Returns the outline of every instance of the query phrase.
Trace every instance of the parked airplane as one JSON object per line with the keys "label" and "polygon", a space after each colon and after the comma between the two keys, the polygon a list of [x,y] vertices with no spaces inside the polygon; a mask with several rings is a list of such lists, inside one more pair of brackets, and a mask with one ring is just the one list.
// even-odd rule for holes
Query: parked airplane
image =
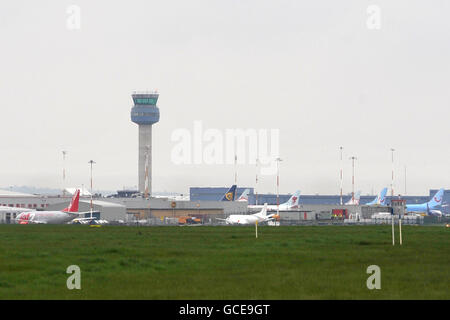
{"label": "parked airplane", "polygon": [[226,222],[226,224],[252,224],[268,221],[273,219],[275,215],[274,214],[268,215],[267,214],[267,203],[265,203],[262,210],[259,212],[255,214],[249,215],[231,215],[229,216],[225,219],[217,218],[215,219],[221,220]]}
{"label": "parked airplane", "polygon": [[250,192],[250,189],[245,189],[243,193],[241,195],[237,200],[238,201],[247,201],[248,203],[248,196]]}
{"label": "parked airplane", "polygon": [[236,196],[236,185],[232,185],[232,186],[224,195],[221,200],[222,201],[234,201]]}
{"label": "parked airplane", "polygon": [[61,211],[32,211],[24,212],[20,214],[16,217],[16,221],[20,224],[59,224],[66,223],[75,219],[79,221],[90,220],[97,218],[80,218],[80,216],[90,212],[78,212],[79,204],[80,190],[77,190],[74,195],[69,206]]}
{"label": "parked airplane", "polygon": [[442,205],[444,192],[444,188],[441,188],[432,198],[431,200],[425,203],[419,204],[412,204],[406,205],[406,212],[423,212],[428,214],[429,215],[435,215],[442,216],[442,212],[439,210],[435,210],[437,207]]}
{"label": "parked airplane", "polygon": [[360,193],[362,192],[358,191],[354,196],[354,197],[349,200],[349,201],[344,204],[346,205],[359,205],[360,201]]}
{"label": "parked airplane", "polygon": [[383,188],[381,191],[374,200],[365,204],[370,206],[373,205],[382,205],[382,206],[386,205],[386,196],[388,189],[389,188]]}
{"label": "parked airplane", "polygon": [[[284,203],[279,205],[279,210],[288,210],[295,209],[299,208],[299,203],[300,191],[298,190],[292,195],[288,201]],[[276,211],[277,209],[277,205],[268,205],[267,208],[270,211]],[[258,205],[249,205],[248,208],[251,209],[259,209],[263,207],[264,206]]]}

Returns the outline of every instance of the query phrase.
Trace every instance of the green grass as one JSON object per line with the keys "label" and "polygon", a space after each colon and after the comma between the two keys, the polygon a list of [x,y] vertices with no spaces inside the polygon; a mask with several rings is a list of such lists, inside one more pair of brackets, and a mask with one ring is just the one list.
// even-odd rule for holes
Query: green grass
{"label": "green grass", "polygon": [[[445,227],[403,226],[404,245],[392,247],[390,226],[360,226],[258,227],[259,238],[255,239],[254,227],[129,227],[107,226],[97,228],[81,225],[0,225],[0,299],[450,299],[449,283],[450,277],[450,229]],[[381,269],[381,290],[368,290],[366,286],[367,275],[366,270],[369,265],[378,265]],[[78,265],[81,269],[81,290],[68,290],[66,268],[70,265]]]}

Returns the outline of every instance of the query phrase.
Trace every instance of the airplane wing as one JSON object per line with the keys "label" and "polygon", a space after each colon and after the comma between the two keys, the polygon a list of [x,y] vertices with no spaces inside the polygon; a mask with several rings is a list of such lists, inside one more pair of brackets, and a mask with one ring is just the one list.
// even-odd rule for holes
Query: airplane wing
{"label": "airplane wing", "polygon": [[[73,215],[82,216],[87,214],[91,214],[91,211],[87,211],[83,212],[65,212]],[[100,211],[92,211],[92,214],[100,214]]]}
{"label": "airplane wing", "polygon": [[86,218],[76,218],[71,221],[84,221],[93,220],[97,220],[97,218],[95,217],[90,217]]}
{"label": "airplane wing", "polygon": [[214,218],[218,220],[226,221],[228,219],[218,218]]}

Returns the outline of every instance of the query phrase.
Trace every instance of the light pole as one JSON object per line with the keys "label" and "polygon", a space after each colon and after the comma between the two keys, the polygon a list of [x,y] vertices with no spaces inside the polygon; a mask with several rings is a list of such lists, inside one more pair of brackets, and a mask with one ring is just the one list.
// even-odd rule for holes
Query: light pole
{"label": "light pole", "polygon": [[354,196],[354,190],[355,178],[354,180],[355,174],[355,160],[357,160],[358,159],[354,156],[350,157],[350,158],[352,161],[352,203],[356,202],[355,201]]}
{"label": "light pole", "polygon": [[66,182],[65,184],[66,175],[65,162],[67,153],[68,152],[64,150],[62,151],[63,157],[63,197],[65,197],[65,190]]}
{"label": "light pole", "polygon": [[343,148],[341,145],[340,150],[340,205],[343,205]]}
{"label": "light pole", "polygon": [[234,165],[235,174],[234,177],[234,183],[237,187],[237,155],[235,152]]}
{"label": "light pole", "polygon": [[407,192],[407,177],[406,179],[407,175],[407,173],[406,164],[404,167],[405,187],[404,193],[406,196]]}
{"label": "light pole", "polygon": [[258,205],[258,190],[257,192],[258,184],[258,174],[259,164],[259,160],[257,157],[256,162],[256,175],[255,192],[255,204]]}
{"label": "light pole", "polygon": [[279,164],[282,160],[282,159],[278,157],[277,159],[276,157],[277,165],[277,215],[279,215]]}
{"label": "light pole", "polygon": [[92,219],[93,203],[93,173],[92,175],[93,169],[93,164],[95,164],[96,163],[92,160],[91,159],[88,163],[90,164],[90,186],[91,190],[90,191],[91,195],[90,200],[90,209],[91,217]]}
{"label": "light pole", "polygon": [[391,184],[391,198],[392,196],[391,200],[394,196],[394,153],[395,149],[391,148],[390,150],[391,150],[392,167]]}

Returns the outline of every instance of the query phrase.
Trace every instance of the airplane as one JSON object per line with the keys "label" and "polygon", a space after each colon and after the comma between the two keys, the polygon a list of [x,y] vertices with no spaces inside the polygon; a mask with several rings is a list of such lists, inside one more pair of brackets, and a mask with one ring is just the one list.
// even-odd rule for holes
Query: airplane
{"label": "airplane", "polygon": [[227,219],[215,218],[226,222],[226,224],[236,224],[247,225],[252,224],[269,221],[273,219],[275,215],[274,214],[268,215],[267,214],[267,203],[265,203],[262,210],[260,212],[250,215],[231,215],[226,218]]}
{"label": "airplane", "polygon": [[[295,209],[299,208],[299,204],[300,190],[298,190],[292,195],[288,201],[284,203],[279,205],[279,210],[288,210]],[[277,205],[268,205],[267,208],[270,211],[276,211],[277,209]],[[259,209],[263,207],[264,206],[258,205],[249,205],[248,208],[251,209]]]}
{"label": "airplane", "polygon": [[241,195],[237,200],[238,201],[247,201],[248,203],[248,196],[250,192],[250,189],[245,189],[243,193]]}
{"label": "airplane", "polygon": [[232,185],[232,186],[224,195],[220,201],[234,201],[236,196],[236,185]]}
{"label": "airplane", "polygon": [[74,195],[69,206],[61,211],[33,211],[23,212],[19,214],[16,218],[17,224],[60,224],[69,222],[76,219],[80,221],[96,219],[95,217],[89,218],[79,218],[80,216],[90,212],[78,212],[79,204],[80,190],[77,190]]}
{"label": "airplane", "polygon": [[406,205],[406,212],[424,212],[428,214],[429,215],[433,215],[442,216],[442,212],[439,210],[435,210],[438,206],[442,205],[443,200],[444,188],[441,188],[432,198],[431,200],[425,203],[419,204],[412,204]]}
{"label": "airplane", "polygon": [[389,188],[383,188],[380,193],[379,193],[375,199],[370,202],[365,204],[366,205],[370,206],[375,205],[382,205],[382,206],[386,205],[386,196],[388,189]]}
{"label": "airplane", "polygon": [[346,201],[345,205],[359,205],[360,199],[360,193],[362,192],[358,191],[354,196],[354,200],[352,197],[347,203]]}

